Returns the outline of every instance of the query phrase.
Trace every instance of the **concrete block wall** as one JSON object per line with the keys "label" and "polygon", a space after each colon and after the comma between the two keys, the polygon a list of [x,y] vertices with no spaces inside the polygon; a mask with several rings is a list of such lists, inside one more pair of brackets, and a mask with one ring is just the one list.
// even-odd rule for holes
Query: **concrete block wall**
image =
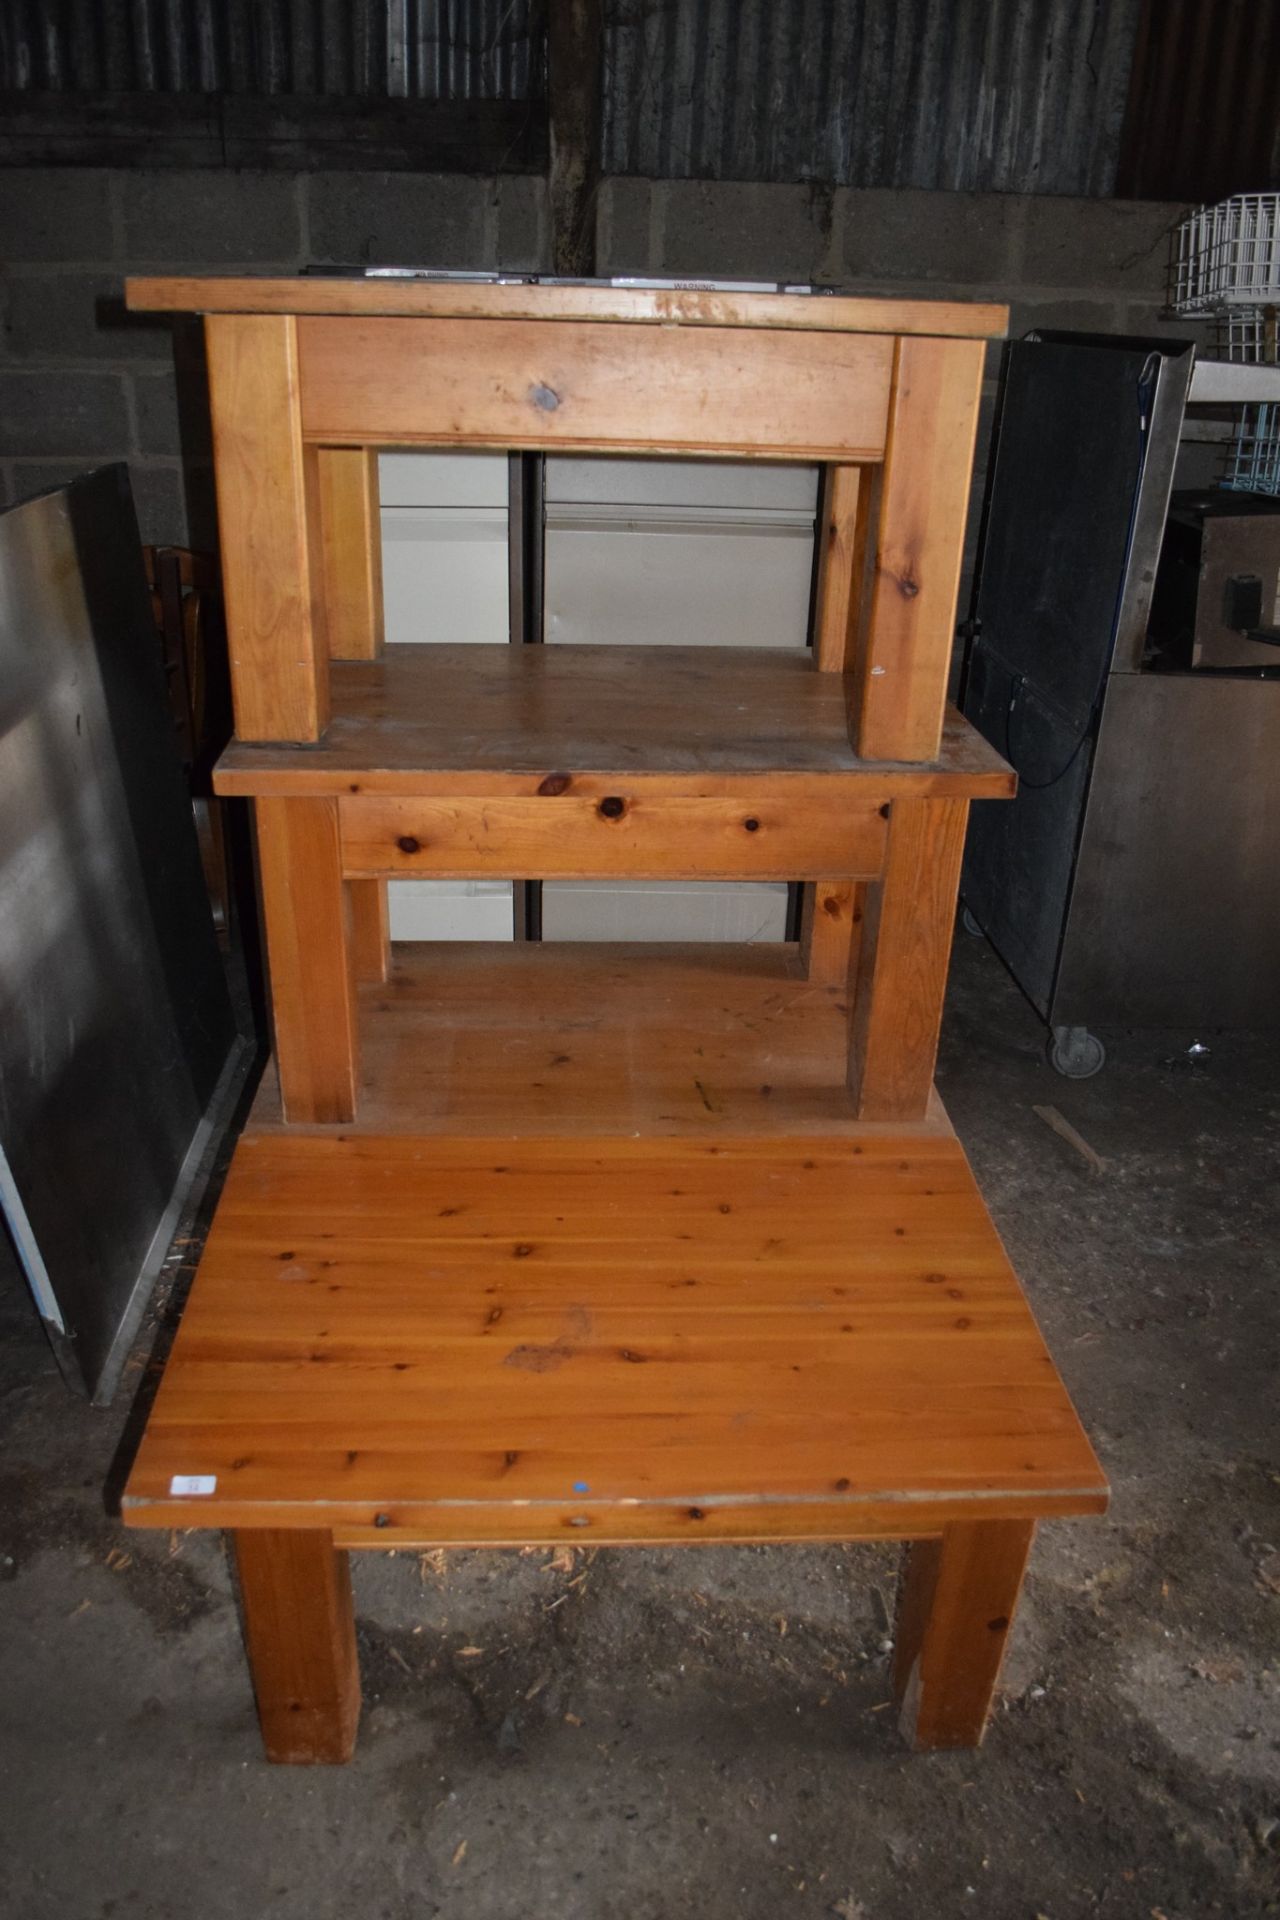
{"label": "concrete block wall", "polygon": [[200,327],[195,320],[125,313],[122,282],[129,273],[297,272],[304,263],[379,264],[426,260],[439,265],[543,267],[548,245],[541,179],[339,173],[318,174],[72,169],[0,169],[0,494],[8,505],[111,459],[128,460],[144,540],[213,547],[216,539]]}
{"label": "concrete block wall", "polygon": [[599,270],[803,279],[871,294],[1007,300],[1013,305],[1011,330],[1017,334],[1036,326],[1071,326],[1118,333],[1169,329],[1159,318],[1165,292],[1169,230],[1184,210],[1180,205],[1035,196],[615,179],[602,185],[598,218]]}
{"label": "concrete block wall", "polygon": [[[72,169],[0,170],[0,259],[5,263],[0,361],[0,488],[6,501],[26,496],[107,459],[126,458],[132,471],[144,539],[212,546],[216,539],[198,323],[124,314],[120,287],[127,272],[296,271],[303,263],[356,264],[407,262],[533,270],[550,266],[546,195],[540,178],[311,173]],[[768,185],[615,179],[602,183],[597,209],[600,270],[808,279],[870,293],[1009,300],[1015,334],[1039,325],[1121,332],[1186,332],[1161,319],[1169,229],[1182,209],[1157,203]]]}
{"label": "concrete block wall", "polygon": [[[1170,231],[1186,210],[1179,204],[1039,196],[616,179],[604,184],[597,213],[600,273],[644,272],[814,281],[869,295],[1008,302],[1012,338],[1038,328],[1191,338],[1206,347],[1209,329],[1163,319]],[[962,608],[976,544],[999,365],[999,344],[989,349],[971,497]]]}

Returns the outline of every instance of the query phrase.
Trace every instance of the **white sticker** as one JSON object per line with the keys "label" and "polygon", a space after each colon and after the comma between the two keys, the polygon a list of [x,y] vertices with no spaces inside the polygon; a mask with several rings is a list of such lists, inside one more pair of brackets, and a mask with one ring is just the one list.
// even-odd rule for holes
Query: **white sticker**
{"label": "white sticker", "polygon": [[176,1475],[171,1478],[169,1490],[171,1496],[195,1496],[210,1495],[216,1490],[217,1480],[215,1475]]}

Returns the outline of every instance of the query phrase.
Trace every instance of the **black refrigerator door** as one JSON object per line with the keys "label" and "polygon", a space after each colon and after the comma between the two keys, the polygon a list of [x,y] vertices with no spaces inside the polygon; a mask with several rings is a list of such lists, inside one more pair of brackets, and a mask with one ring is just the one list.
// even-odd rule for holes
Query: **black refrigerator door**
{"label": "black refrigerator door", "polygon": [[1152,389],[1152,356],[1145,344],[1057,340],[1011,342],[1007,352],[974,602],[973,631],[962,705],[967,717],[1016,769],[1020,785],[1015,802],[974,806],[961,886],[966,904],[1042,1016],[1049,1017],[1099,707],[1111,661],[1143,463]]}

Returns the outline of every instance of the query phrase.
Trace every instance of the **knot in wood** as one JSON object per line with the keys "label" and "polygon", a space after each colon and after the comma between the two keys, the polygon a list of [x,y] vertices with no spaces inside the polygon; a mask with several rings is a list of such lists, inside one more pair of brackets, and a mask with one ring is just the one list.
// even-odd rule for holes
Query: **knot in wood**
{"label": "knot in wood", "polygon": [[626,811],[626,802],[620,796],[607,796],[601,799],[598,809],[599,814],[608,819],[619,819]]}
{"label": "knot in wood", "polygon": [[420,850],[420,842],[414,835],[404,835],[397,838],[397,845],[400,851],[406,854],[414,854]]}
{"label": "knot in wood", "polygon": [[554,389],[542,383],[534,383],[529,390],[530,397],[534,405],[544,411],[555,411],[560,406],[560,397]]}
{"label": "knot in wood", "polygon": [[547,774],[538,785],[537,794],[541,796],[555,796],[564,793],[570,786],[572,777],[568,772],[556,771]]}

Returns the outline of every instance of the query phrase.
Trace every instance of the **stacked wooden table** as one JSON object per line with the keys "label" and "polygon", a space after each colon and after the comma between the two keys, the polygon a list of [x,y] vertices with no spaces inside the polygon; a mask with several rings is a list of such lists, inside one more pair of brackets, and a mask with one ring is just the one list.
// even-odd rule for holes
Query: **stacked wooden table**
{"label": "stacked wooden table", "polygon": [[[904,1730],[916,1745],[979,1741],[1037,1519],[1103,1508],[1106,1486],[931,1084],[968,803],[1010,795],[1013,775],[944,703],[985,340],[1004,326],[1003,309],[817,297],[347,280],[133,281],[130,306],[205,313],[237,730],[216,785],[254,800],[274,1017],[275,1063],[242,1139],[124,1500],[129,1525],[234,1529],[250,1660],[268,1755],[279,1760],[344,1760],[352,1750],[359,1707],[347,1549],[407,1546],[891,1538],[910,1541],[895,1649]],[[822,543],[813,653],[561,647],[382,646],[376,450],[427,446],[681,454],[823,463]],[[802,939],[779,946],[388,945],[385,887],[392,878],[520,876],[803,881]]]}

